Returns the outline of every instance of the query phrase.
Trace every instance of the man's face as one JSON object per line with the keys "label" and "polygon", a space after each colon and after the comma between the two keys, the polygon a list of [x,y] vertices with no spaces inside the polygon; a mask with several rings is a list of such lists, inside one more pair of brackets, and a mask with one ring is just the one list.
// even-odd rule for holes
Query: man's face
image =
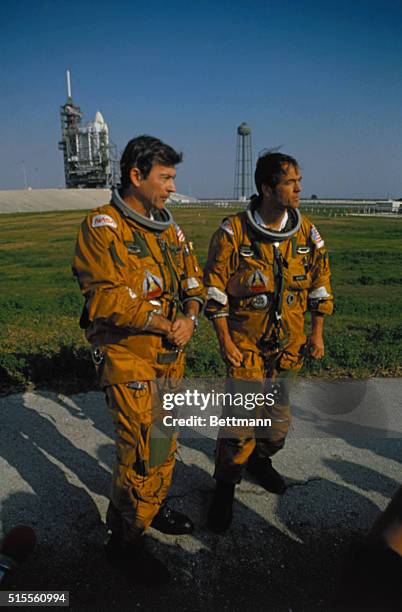
{"label": "man's face", "polygon": [[[301,183],[302,177],[299,168],[289,164],[281,166],[284,172],[279,182],[275,188],[271,188],[263,185],[263,191],[264,195],[268,195],[272,200],[276,206],[286,209],[290,208],[294,209],[299,208],[300,204]],[[268,193],[264,193],[266,189]]]}
{"label": "man's face", "polygon": [[176,171],[174,166],[166,166],[154,164],[147,178],[143,178],[139,173],[136,182],[137,194],[147,208],[153,207],[159,209],[163,208],[170,194],[176,191],[174,180],[176,176]]}

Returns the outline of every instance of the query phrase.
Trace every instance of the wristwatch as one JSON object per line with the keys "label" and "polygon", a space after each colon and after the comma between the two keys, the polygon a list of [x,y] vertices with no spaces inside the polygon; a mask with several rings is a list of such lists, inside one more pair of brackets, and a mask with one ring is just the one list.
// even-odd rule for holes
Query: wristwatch
{"label": "wristwatch", "polygon": [[193,321],[194,325],[194,329],[197,329],[199,324],[199,321],[197,316],[193,314],[189,315],[190,314],[186,314],[185,316]]}

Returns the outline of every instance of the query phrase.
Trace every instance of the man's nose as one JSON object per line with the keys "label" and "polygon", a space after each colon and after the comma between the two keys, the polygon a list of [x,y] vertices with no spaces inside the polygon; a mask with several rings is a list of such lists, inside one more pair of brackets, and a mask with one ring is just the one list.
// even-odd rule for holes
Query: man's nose
{"label": "man's nose", "polygon": [[170,179],[169,183],[168,181],[168,191],[172,193],[176,192],[176,188],[175,183],[173,179]]}
{"label": "man's nose", "polygon": [[301,187],[301,183],[300,182],[296,182],[295,185],[295,192],[300,193],[302,189]]}

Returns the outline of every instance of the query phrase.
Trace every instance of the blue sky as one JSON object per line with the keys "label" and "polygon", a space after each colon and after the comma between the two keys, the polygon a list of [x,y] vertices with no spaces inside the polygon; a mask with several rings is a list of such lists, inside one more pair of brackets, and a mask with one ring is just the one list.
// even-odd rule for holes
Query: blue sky
{"label": "blue sky", "polygon": [[304,195],[343,197],[402,197],[402,2],[394,0],[359,0],[347,1],[303,0],[194,2],[126,1],[107,2],[23,1],[0,7],[0,57],[1,73],[0,120],[0,189],[24,187],[23,162],[32,188],[64,186],[62,157],[56,146],[60,137],[59,108],[66,100],[65,69],[71,69],[73,98],[84,112],[84,121],[89,121],[99,109],[108,123],[111,137],[121,152],[129,138],[142,133],[154,134],[184,152],[184,162],[178,169],[177,190],[202,197],[233,196],[236,127],[244,120],[252,127],[253,160],[261,149],[279,146],[300,160],[304,178]]}

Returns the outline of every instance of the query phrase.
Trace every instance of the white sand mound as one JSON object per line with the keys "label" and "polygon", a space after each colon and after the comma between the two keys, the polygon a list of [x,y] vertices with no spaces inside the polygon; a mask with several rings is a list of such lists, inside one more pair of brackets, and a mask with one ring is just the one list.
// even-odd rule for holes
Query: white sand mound
{"label": "white sand mound", "polygon": [[109,189],[40,189],[28,190],[8,190],[0,191],[0,213],[37,212],[89,209],[105,204],[110,201],[110,195],[111,193]]}

